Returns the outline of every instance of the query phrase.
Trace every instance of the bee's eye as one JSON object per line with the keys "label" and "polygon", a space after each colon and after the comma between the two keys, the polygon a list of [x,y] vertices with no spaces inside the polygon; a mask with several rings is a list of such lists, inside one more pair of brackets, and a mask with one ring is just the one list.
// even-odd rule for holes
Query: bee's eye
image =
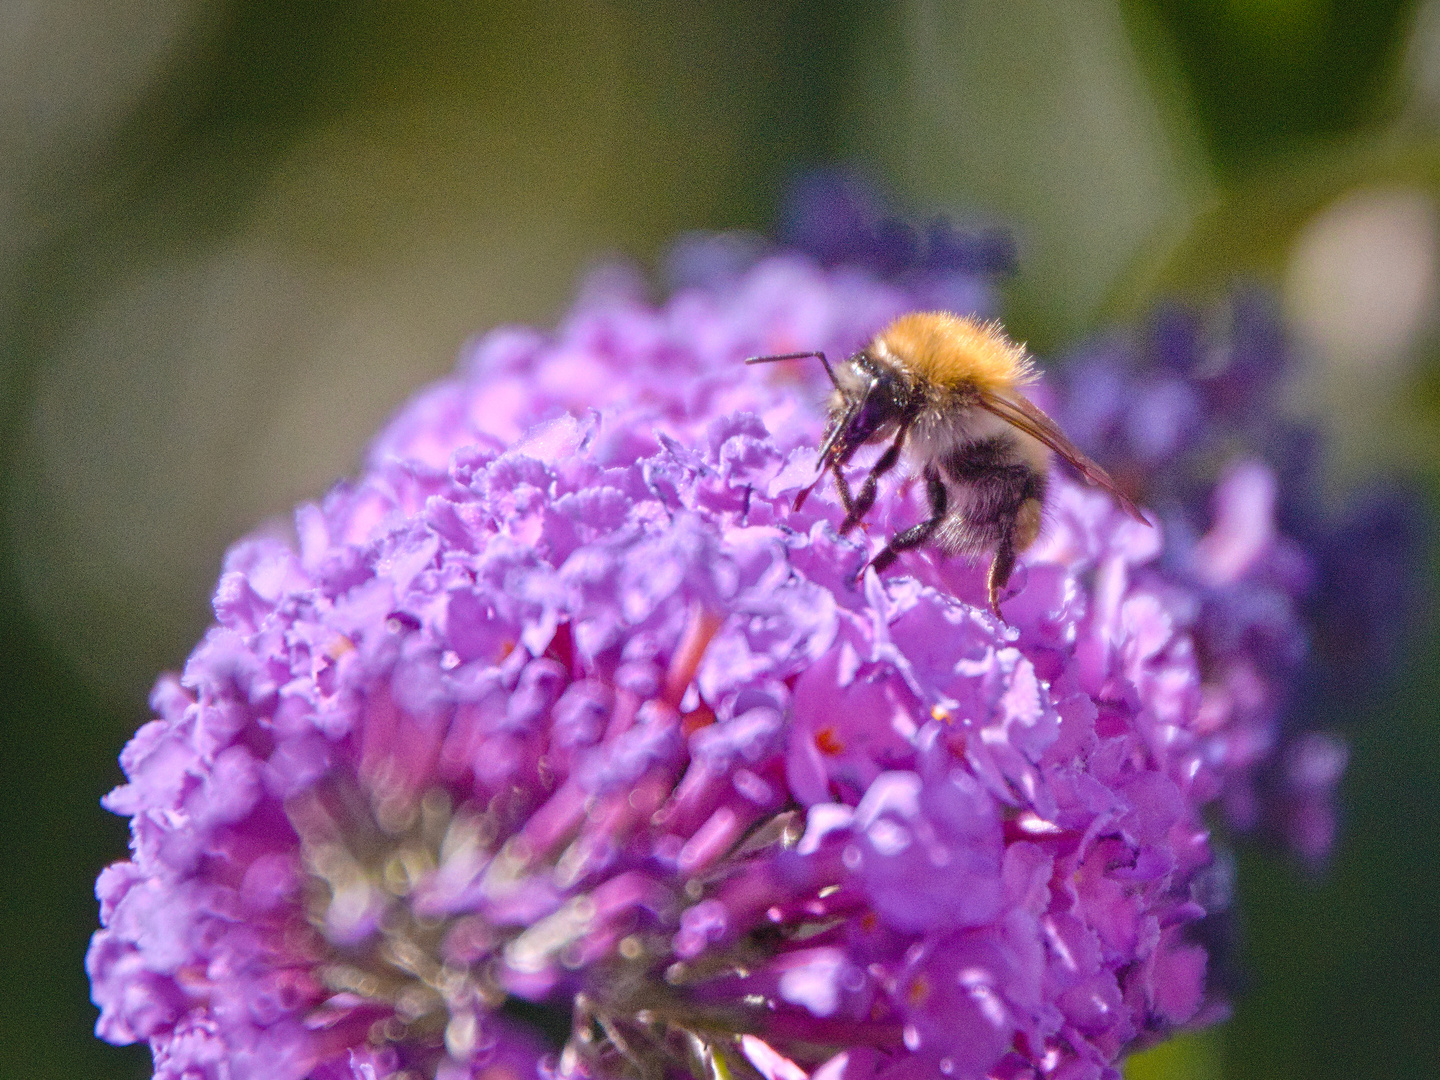
{"label": "bee's eye", "polygon": [[879,395],[871,392],[851,421],[846,434],[846,441],[852,445],[857,445],[866,441],[887,421],[890,411],[888,403]]}

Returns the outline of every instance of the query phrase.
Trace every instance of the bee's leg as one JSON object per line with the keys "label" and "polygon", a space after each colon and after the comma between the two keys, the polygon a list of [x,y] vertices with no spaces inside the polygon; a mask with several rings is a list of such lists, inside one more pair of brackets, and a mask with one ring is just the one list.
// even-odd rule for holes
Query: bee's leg
{"label": "bee's leg", "polygon": [[[844,474],[842,461],[832,458],[828,463],[829,470],[833,473],[839,498],[846,511],[845,522],[853,524],[852,519],[856,517],[856,503]],[[848,526],[842,524],[842,534]]]}
{"label": "bee's leg", "polygon": [[[873,566],[877,573],[881,573],[891,565],[901,552],[921,545],[930,537],[945,519],[948,507],[948,491],[938,472],[933,465],[927,465],[923,473],[926,483],[931,512],[930,518],[895,535],[867,566]],[[863,575],[865,567],[862,568],[858,577]]]}
{"label": "bee's leg", "polygon": [[999,536],[987,579],[989,607],[995,615],[1005,621],[999,609],[999,594],[1010,578],[1019,552],[1025,550],[1035,540],[1040,528],[1044,480],[1041,475],[1026,469],[1022,474],[1018,470],[1012,478],[1013,485],[1021,493],[1018,505],[1012,502],[1004,503],[998,516]]}
{"label": "bee's leg", "polygon": [[[860,521],[873,505],[877,494],[879,478],[892,469],[898,463],[908,428],[902,425],[892,443],[875,463],[867,475],[858,496],[846,504],[847,514],[839,529],[842,535]],[[837,467],[837,479],[840,474]]]}
{"label": "bee's leg", "polygon": [[988,606],[997,617],[1004,621],[999,606],[999,593],[1008,581],[1016,561],[1017,553],[1012,532],[1008,531],[1003,534],[996,548],[987,577],[988,597]]}

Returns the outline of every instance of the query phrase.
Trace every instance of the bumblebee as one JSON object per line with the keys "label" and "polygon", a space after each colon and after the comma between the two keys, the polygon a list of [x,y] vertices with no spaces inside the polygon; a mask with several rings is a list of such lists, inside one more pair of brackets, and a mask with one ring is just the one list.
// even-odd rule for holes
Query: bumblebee
{"label": "bumblebee", "polygon": [[[846,515],[839,530],[845,534],[862,521],[875,502],[879,480],[905,457],[915,466],[926,487],[931,516],[892,537],[867,565],[882,573],[905,551],[931,541],[946,554],[992,555],[987,581],[989,608],[1000,618],[999,599],[1019,556],[1039,535],[1051,454],[1058,454],[1090,483],[1110,493],[1127,513],[1149,525],[1147,519],[1098,464],[1084,455],[1020,389],[1036,381],[1037,371],[1022,346],[1009,339],[998,322],[985,322],[944,312],[915,312],[896,318],[856,354],[834,368],[820,351],[749,358],[747,364],[818,357],[833,384],[825,433],[819,449],[820,476],[795,499],[796,509],[827,473],[832,474]],[[843,471],[861,445],[889,442],[854,493]]]}

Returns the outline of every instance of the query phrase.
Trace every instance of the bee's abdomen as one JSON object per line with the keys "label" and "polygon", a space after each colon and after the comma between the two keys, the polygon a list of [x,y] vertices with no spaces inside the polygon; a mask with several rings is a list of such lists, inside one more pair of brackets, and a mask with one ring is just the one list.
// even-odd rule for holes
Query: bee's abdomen
{"label": "bee's abdomen", "polygon": [[949,477],[959,483],[970,484],[989,481],[1007,475],[1033,472],[1020,456],[1014,440],[1006,436],[995,436],[960,443],[949,449],[941,458],[941,467]]}
{"label": "bee's abdomen", "polygon": [[994,546],[1008,535],[1017,552],[1029,546],[1038,532],[1040,507],[1044,500],[1046,475],[1029,462],[1012,436],[999,435],[957,444],[938,457],[940,467],[954,494],[955,508],[936,538],[942,546],[951,551],[977,552]]}

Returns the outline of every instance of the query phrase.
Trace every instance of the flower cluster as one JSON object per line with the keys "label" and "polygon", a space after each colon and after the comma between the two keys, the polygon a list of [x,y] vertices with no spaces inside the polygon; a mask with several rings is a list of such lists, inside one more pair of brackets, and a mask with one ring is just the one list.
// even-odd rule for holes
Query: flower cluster
{"label": "flower cluster", "polygon": [[[1281,396],[1293,352],[1272,299],[1247,289],[1207,317],[1175,306],[1160,311],[1143,333],[1108,338],[1081,351],[1060,370],[1056,410],[1071,438],[1102,461],[1164,521],[1168,544],[1162,560],[1167,574],[1190,589],[1201,607],[1195,628],[1209,710],[1223,713],[1225,734],[1215,748],[1230,758],[1225,805],[1232,825],[1274,832],[1311,864],[1324,860],[1335,836],[1334,795],[1347,758],[1344,743],[1325,729],[1355,710],[1395,661],[1424,593],[1420,580],[1426,529],[1419,498],[1391,484],[1357,491],[1338,515],[1326,508],[1317,431],[1286,416]],[[1232,557],[1218,559],[1214,544],[1221,534],[1231,536]]]}
{"label": "flower cluster", "polygon": [[[861,270],[778,256],[653,309],[622,289],[594,290],[553,336],[506,328],[476,343],[456,375],[417,397],[376,440],[364,476],[297,512],[294,537],[253,537],[230,551],[215,599],[216,622],[121,757],[128,780],[106,803],[132,819],[132,858],[100,876],[102,923],[87,960],[105,1039],[151,1042],[157,1078],[298,1079],[663,1076],[801,1078],[1111,1078],[1124,1051],[1206,1016],[1205,951],[1186,936],[1217,898],[1202,807],[1227,794],[1237,771],[1238,681],[1217,701],[1196,646],[1212,605],[1196,591],[1197,574],[1244,604],[1255,559],[1281,552],[1266,471],[1241,468],[1221,487],[1215,524],[1187,544],[1184,573],[1171,568],[1164,530],[1135,523],[1102,494],[1055,475],[1045,533],[1014,573],[1002,623],[985,609],[983,569],[918,549],[882,577],[855,574],[884,536],[917,518],[921,496],[902,481],[887,488],[869,518],[870,534],[837,535],[843,512],[824,485],[798,510],[793,497],[813,480],[821,388],[802,364],[744,369],[743,356],[819,347],[844,356],[916,297]],[[516,1003],[567,1008],[573,1019],[564,1050],[547,1055]]]}

